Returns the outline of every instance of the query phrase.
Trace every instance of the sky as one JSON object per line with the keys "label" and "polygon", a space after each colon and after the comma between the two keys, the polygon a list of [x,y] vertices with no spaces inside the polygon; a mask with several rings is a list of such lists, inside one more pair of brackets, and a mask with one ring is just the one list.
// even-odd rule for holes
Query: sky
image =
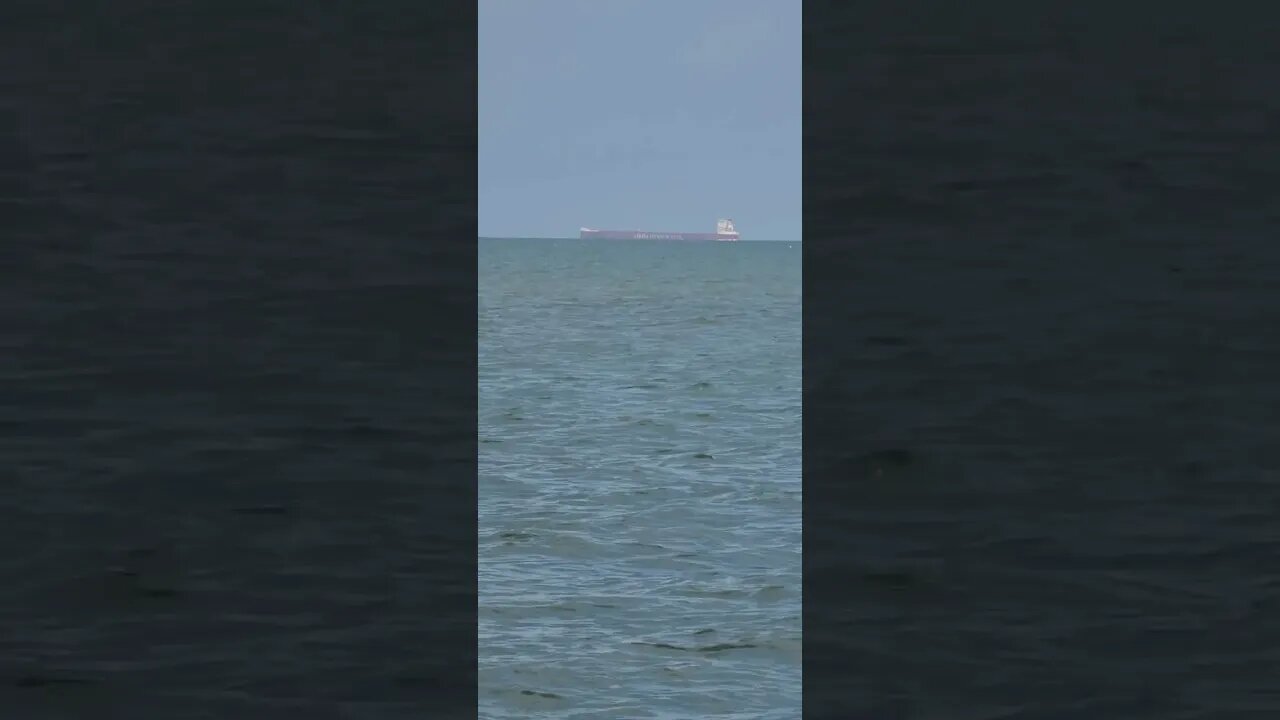
{"label": "sky", "polygon": [[717,218],[733,218],[744,240],[800,240],[801,224],[801,1],[787,0],[479,0],[479,235],[494,237],[576,237],[579,227],[713,233]]}

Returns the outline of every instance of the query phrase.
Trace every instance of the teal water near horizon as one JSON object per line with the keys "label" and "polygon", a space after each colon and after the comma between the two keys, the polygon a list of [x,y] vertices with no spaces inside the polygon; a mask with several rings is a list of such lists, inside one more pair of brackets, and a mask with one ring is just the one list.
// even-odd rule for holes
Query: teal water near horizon
{"label": "teal water near horizon", "polygon": [[[599,240],[599,239],[584,241],[577,237],[557,236],[540,237],[536,236],[522,237],[488,236],[481,235],[478,239],[483,242],[488,241],[559,241],[602,242],[683,242],[681,241],[639,241]],[[732,242],[739,244],[762,243],[785,243],[790,244],[803,242],[801,239],[749,238]],[[685,241],[689,242],[708,242],[706,241]]]}
{"label": "teal water near horizon", "polygon": [[481,718],[799,718],[801,700],[801,255],[798,244],[770,242],[706,243],[482,239],[479,246],[480,624],[479,628]]}

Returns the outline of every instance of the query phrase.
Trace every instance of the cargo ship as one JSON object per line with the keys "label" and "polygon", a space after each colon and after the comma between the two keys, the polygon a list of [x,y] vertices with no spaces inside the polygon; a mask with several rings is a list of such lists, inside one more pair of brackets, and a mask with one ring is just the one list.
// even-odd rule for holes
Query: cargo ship
{"label": "cargo ship", "polygon": [[739,236],[732,219],[719,219],[715,233],[658,232],[631,230],[599,230],[584,227],[580,229],[580,239],[635,240],[705,241],[739,241]]}

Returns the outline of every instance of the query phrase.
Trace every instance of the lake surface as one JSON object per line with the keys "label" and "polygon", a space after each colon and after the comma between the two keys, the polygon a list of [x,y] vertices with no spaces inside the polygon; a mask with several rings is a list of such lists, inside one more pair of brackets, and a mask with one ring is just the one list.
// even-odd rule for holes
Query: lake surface
{"label": "lake surface", "polygon": [[832,7],[805,17],[805,712],[809,718],[1111,718],[1165,720],[1280,717],[1280,521],[1280,456],[1276,423],[1280,406],[1280,270],[1277,59],[1258,24],[1220,12],[1096,13],[1077,5],[1058,13],[1003,13],[998,21],[963,11],[869,16],[861,7]]}
{"label": "lake surface", "polygon": [[482,718],[798,718],[801,692],[801,256],[799,243],[698,244],[561,240],[481,239],[479,254],[479,406],[480,714]]}

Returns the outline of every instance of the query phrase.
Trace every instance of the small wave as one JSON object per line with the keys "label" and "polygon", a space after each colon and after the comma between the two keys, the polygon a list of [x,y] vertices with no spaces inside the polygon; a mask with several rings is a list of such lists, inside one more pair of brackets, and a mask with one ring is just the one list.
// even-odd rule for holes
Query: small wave
{"label": "small wave", "polygon": [[548,692],[529,690],[520,690],[520,694],[524,696],[537,697],[547,699],[552,699],[556,700],[563,699],[563,697],[557,694]]}
{"label": "small wave", "polygon": [[681,652],[714,653],[737,649],[753,649],[760,646],[750,643],[719,643],[701,646],[693,646],[687,647],[664,642],[635,642],[631,644],[661,649],[677,650]]}

